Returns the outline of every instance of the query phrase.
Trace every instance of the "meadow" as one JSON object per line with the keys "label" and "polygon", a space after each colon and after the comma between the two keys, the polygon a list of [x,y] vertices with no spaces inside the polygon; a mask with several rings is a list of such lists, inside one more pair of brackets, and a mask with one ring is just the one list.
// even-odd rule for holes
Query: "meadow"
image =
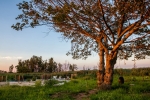
{"label": "meadow", "polygon": [[[130,74],[131,72],[120,70],[116,70],[114,75],[114,79],[111,90],[101,90],[97,88],[96,81],[96,71],[90,71],[82,72],[82,71],[77,73],[78,75],[79,76],[72,78],[70,82],[65,82],[65,84],[60,86],[52,86],[57,83],[59,82],[54,80],[49,80],[45,82],[45,86],[41,86],[41,82],[40,81],[36,81],[35,86],[19,86],[15,85],[13,86],[9,86],[9,84],[0,87],[0,100],[150,100],[150,76],[148,75],[136,75]],[[123,76],[125,81],[124,84],[119,84],[118,81],[120,74]]]}

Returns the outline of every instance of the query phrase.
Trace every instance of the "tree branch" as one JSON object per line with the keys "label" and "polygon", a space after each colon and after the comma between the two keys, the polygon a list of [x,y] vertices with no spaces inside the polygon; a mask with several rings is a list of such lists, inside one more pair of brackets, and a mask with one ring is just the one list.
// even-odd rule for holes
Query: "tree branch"
{"label": "tree branch", "polygon": [[125,14],[123,14],[121,18],[121,20],[119,26],[117,34],[118,32],[118,35],[119,37],[122,31],[122,29],[125,17]]}
{"label": "tree branch", "polygon": [[112,52],[116,51],[120,46],[120,45],[124,43],[124,41],[136,31],[138,30],[141,23],[142,23],[142,18],[141,20],[135,23],[135,25],[132,30],[131,30],[125,35],[123,39],[120,40],[122,41],[118,41],[118,44],[117,42],[115,46],[112,51]]}
{"label": "tree branch", "polygon": [[[110,33],[111,33],[112,37],[113,39],[114,37],[114,35],[112,31],[108,25],[105,19],[104,14],[103,8],[100,0],[98,0],[98,5],[102,14],[102,17],[105,24]],[[114,43],[114,41],[111,41],[108,36],[107,36],[109,40],[113,45]]]}

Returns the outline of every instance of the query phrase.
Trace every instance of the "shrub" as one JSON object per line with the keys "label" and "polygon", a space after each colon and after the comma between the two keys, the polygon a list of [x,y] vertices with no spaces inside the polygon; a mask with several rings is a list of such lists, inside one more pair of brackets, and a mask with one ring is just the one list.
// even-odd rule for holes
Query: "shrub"
{"label": "shrub", "polygon": [[25,80],[28,82],[30,82],[32,80],[28,78],[28,79]]}
{"label": "shrub", "polygon": [[10,74],[7,76],[7,80],[10,81],[15,81],[15,75]]}
{"label": "shrub", "polygon": [[33,76],[32,81],[36,81],[36,77],[34,77]]}
{"label": "shrub", "polygon": [[39,75],[36,76],[37,79],[41,79],[41,76]]}
{"label": "shrub", "polygon": [[52,86],[55,84],[60,83],[56,80],[49,80],[45,81],[45,86],[51,87]]}
{"label": "shrub", "polygon": [[39,80],[35,82],[35,86],[37,87],[41,86],[41,80]]}
{"label": "shrub", "polygon": [[23,76],[25,80],[28,79],[32,79],[34,77],[31,75],[26,74]]}

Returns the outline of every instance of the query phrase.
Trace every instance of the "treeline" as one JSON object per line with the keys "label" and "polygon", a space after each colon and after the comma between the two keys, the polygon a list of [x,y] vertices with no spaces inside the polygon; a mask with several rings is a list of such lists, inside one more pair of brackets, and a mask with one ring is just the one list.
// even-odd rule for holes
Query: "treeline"
{"label": "treeline", "polygon": [[115,68],[114,73],[121,76],[125,75],[129,75],[128,76],[130,75],[135,76],[150,76],[150,67],[142,67],[144,68],[139,68],[125,69],[116,69]]}
{"label": "treeline", "polygon": [[134,68],[131,70],[131,74],[135,76],[150,76],[150,68],[148,67],[146,68]]}
{"label": "treeline", "polygon": [[[75,64],[70,64],[66,62],[67,63],[63,64],[55,62],[53,58],[51,58],[48,60],[43,60],[41,55],[39,58],[38,56],[34,56],[34,54],[30,59],[24,60],[18,60],[18,63],[15,67],[18,73],[28,73],[32,72],[30,73],[35,72],[51,72],[49,73],[56,72],[71,71],[77,70],[77,65]],[[9,72],[12,72],[13,68],[14,68],[12,64],[9,68]]]}

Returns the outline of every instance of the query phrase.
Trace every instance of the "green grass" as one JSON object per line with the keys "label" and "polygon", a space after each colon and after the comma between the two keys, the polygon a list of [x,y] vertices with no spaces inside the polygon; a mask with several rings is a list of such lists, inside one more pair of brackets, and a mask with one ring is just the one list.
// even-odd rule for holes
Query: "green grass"
{"label": "green grass", "polygon": [[92,100],[150,100],[150,78],[146,80],[142,80],[144,79],[141,77],[136,77],[135,76],[136,80],[132,80],[132,77],[130,76],[124,76],[125,82],[123,85],[119,85],[117,81],[118,77],[119,76],[114,76],[114,81],[112,86],[112,90],[106,91],[102,90],[104,91],[100,91],[96,94],[91,95],[90,98]]}
{"label": "green grass", "polygon": [[[89,75],[84,77],[79,77],[76,79],[71,80],[70,82],[66,82],[64,85],[60,86],[52,86],[52,85],[58,82],[56,81],[50,81],[45,84],[48,84],[44,86],[40,86],[40,83],[37,82],[35,87],[22,86],[4,86],[0,87],[0,100],[74,100],[76,95],[77,96],[80,93],[86,93],[88,94],[88,91],[96,88],[96,78],[92,76]],[[111,90],[98,90],[100,91],[96,94],[89,95],[89,97],[86,97],[91,99],[89,100],[150,100],[150,78],[145,80],[144,81],[142,77],[134,77],[137,79],[133,81],[131,76],[124,76],[125,82],[123,85],[119,85],[118,82],[118,77],[120,76],[114,75],[114,79]],[[135,85],[130,85],[133,84]],[[85,100],[86,100],[86,98],[84,99]]]}
{"label": "green grass", "polygon": [[77,93],[85,92],[96,87],[96,80],[90,79],[91,80],[86,80],[82,78],[76,78],[78,79],[74,79],[69,82],[66,82],[64,85],[60,86],[51,86],[55,83],[58,83],[55,81],[51,81],[47,82],[45,86],[40,86],[40,82],[37,81],[35,87],[22,86],[6,86],[0,87],[0,100],[54,100],[73,100],[73,99],[72,95],[79,94]]}

